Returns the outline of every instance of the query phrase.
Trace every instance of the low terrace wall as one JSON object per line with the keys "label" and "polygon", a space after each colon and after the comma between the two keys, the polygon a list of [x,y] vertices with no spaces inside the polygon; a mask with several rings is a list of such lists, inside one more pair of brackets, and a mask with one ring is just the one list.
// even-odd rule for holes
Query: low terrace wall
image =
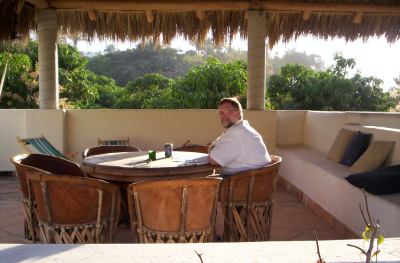
{"label": "low terrace wall", "polygon": [[[175,145],[181,145],[188,139],[193,143],[205,144],[213,140],[221,134],[223,130],[220,124],[217,110],[111,110],[101,109],[99,110],[0,110],[0,122],[2,123],[0,133],[0,171],[11,171],[15,169],[9,160],[11,156],[22,153],[23,149],[16,142],[16,136],[23,138],[43,135],[57,148],[66,153],[82,152],[85,148],[96,145],[98,138],[109,139],[130,137],[130,144],[144,150],[149,149],[162,150],[165,142],[171,142]],[[276,111],[253,110],[244,112],[244,116],[261,134],[271,154],[275,152],[277,115]],[[75,161],[80,161],[81,155],[77,153]]]}

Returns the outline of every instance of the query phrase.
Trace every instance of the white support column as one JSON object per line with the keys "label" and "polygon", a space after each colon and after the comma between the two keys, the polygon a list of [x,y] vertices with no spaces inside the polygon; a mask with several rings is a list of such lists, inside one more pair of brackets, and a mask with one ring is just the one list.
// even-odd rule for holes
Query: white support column
{"label": "white support column", "polygon": [[264,11],[248,11],[248,68],[247,103],[247,109],[265,109],[265,90],[266,78],[265,74],[266,70],[266,15]]}
{"label": "white support column", "polygon": [[37,25],[38,53],[39,69],[39,97],[40,109],[59,109],[59,92],[58,69],[57,37],[57,33],[58,27],[56,10],[52,9],[39,9],[36,11]]}

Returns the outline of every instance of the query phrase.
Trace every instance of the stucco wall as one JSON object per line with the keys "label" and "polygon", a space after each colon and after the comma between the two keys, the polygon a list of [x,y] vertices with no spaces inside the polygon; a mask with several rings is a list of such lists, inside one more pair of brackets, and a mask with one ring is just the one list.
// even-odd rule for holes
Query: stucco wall
{"label": "stucco wall", "polygon": [[343,126],[345,122],[346,112],[326,112],[308,111],[305,119],[304,128],[304,136],[303,141],[304,145],[309,146],[321,152],[326,153],[328,152],[338,132]]}
{"label": "stucco wall", "polygon": [[[97,144],[98,138],[109,139],[130,137],[130,144],[144,150],[149,149],[161,150],[166,142],[171,142],[178,147],[189,139],[192,143],[205,144],[212,141],[222,133],[217,110],[66,110],[0,110],[0,120],[2,124],[0,131],[0,171],[10,171],[15,169],[9,160],[11,156],[24,152],[22,147],[16,143],[16,135],[22,138],[44,136],[56,147],[66,154],[77,153],[74,160],[80,162],[80,153],[86,148]],[[271,154],[275,153],[277,113],[273,111],[254,110],[244,112],[244,117],[260,132]]]}
{"label": "stucco wall", "polygon": [[305,118],[306,118],[307,111],[277,111],[277,146],[282,146],[299,145],[303,143],[303,138]]}
{"label": "stucco wall", "polygon": [[10,157],[16,154],[21,151],[21,148],[17,145],[16,140],[16,136],[25,137],[26,133],[25,124],[25,110],[0,110],[0,171],[9,171],[14,169],[12,163],[9,161]]}
{"label": "stucco wall", "polygon": [[373,126],[377,126],[391,128],[400,129],[400,113],[396,113],[392,112],[393,113],[381,112],[346,112],[346,117],[345,124],[353,124]]}
{"label": "stucco wall", "polygon": [[64,111],[60,110],[0,110],[0,171],[9,171],[14,170],[13,164],[9,161],[10,157],[20,153],[25,153],[24,149],[16,141],[17,136],[21,138],[36,137],[43,135],[56,147],[62,151],[64,148]]}
{"label": "stucco wall", "polygon": [[[177,146],[182,144],[189,139],[194,143],[205,144],[213,140],[222,133],[217,110],[66,110],[0,110],[0,171],[8,171],[14,169],[8,158],[22,152],[22,148],[15,142],[16,135],[22,138],[39,136],[42,134],[56,147],[65,153],[79,153],[86,148],[97,144],[97,138],[108,139],[129,137],[131,144],[142,149],[162,149],[165,142],[171,142]],[[276,146],[304,144],[326,153],[329,149],[339,130],[347,124],[370,125],[395,128],[400,126],[400,114],[396,113],[323,112],[311,111],[275,111],[249,110],[244,112],[244,116],[262,135],[270,153],[274,155]],[[80,162],[80,153],[75,160]]]}
{"label": "stucco wall", "polygon": [[[97,144],[98,138],[130,138],[130,144],[143,150],[148,149],[162,150],[165,142],[170,142],[177,146],[181,145],[187,140],[199,144],[206,144],[212,141],[222,133],[217,110],[72,110],[67,113],[66,123],[67,143],[68,146],[67,151],[72,152],[81,151],[86,148]],[[258,130],[272,153],[275,151],[276,126],[276,112],[262,111],[244,111],[244,118],[248,119],[253,127]]]}
{"label": "stucco wall", "polygon": [[[305,118],[304,125],[304,133],[303,144],[311,147],[323,153],[328,153],[329,150],[340,129],[343,128],[359,130],[363,131],[362,126],[378,126],[378,127],[398,130],[400,126],[400,113],[366,112],[332,112],[312,111],[308,111]],[[379,138],[381,140],[398,140],[395,138],[391,138],[392,134],[388,138],[380,137],[377,135],[375,139]],[[365,132],[376,133],[382,134],[378,130],[370,130]]]}

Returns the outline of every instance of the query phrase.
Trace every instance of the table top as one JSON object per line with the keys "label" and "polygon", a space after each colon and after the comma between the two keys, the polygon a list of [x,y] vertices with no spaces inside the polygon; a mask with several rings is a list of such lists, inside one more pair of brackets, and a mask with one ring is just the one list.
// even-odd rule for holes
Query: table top
{"label": "table top", "polygon": [[101,179],[124,182],[134,182],[145,179],[171,178],[175,178],[179,176],[192,177],[206,176],[213,173],[215,167],[208,164],[208,154],[194,152],[174,151],[172,157],[165,158],[164,152],[156,152],[156,161],[148,161],[148,151],[141,152],[126,152],[110,153],[90,156],[85,158],[82,163],[82,168],[89,176]]}

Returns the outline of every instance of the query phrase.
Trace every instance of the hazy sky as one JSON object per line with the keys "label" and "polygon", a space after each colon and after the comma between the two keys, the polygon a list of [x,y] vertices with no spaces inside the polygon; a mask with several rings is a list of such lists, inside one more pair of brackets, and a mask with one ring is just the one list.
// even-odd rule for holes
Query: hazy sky
{"label": "hazy sky", "polygon": [[[267,50],[272,57],[276,55],[281,56],[288,50],[294,49],[298,51],[321,56],[326,67],[333,65],[333,57],[335,52],[341,52],[345,58],[354,58],[356,61],[356,70],[360,71],[363,76],[374,76],[384,81],[382,88],[387,91],[390,87],[396,86],[393,77],[399,77],[400,73],[400,40],[391,45],[387,43],[385,38],[373,37],[364,42],[361,40],[346,43],[343,39],[333,39],[327,40],[315,39],[309,36],[305,36],[285,44],[280,42],[271,49]],[[107,45],[114,44],[118,50],[123,50],[135,47],[137,43],[103,42],[95,41],[90,44],[81,40],[77,46],[80,51],[87,52],[102,52]],[[182,38],[177,38],[171,42],[171,47],[184,51],[196,49]],[[247,50],[247,40],[243,40],[236,38],[231,44],[234,49]]]}

